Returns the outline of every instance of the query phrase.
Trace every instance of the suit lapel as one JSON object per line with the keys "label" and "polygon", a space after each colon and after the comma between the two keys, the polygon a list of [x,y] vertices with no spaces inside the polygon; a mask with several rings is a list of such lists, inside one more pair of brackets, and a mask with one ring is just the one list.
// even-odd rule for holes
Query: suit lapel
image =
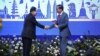
{"label": "suit lapel", "polygon": [[64,18],[64,13],[63,11],[61,18],[62,16],[62,19],[64,19],[63,16]]}
{"label": "suit lapel", "polygon": [[57,15],[57,21],[58,23],[62,23],[64,19],[63,16],[64,18],[64,11],[61,16],[61,17],[60,19]]}

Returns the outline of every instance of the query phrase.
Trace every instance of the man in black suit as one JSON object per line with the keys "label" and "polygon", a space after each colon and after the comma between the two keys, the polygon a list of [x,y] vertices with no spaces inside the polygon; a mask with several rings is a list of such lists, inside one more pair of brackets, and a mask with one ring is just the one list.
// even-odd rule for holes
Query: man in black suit
{"label": "man in black suit", "polygon": [[30,56],[30,54],[32,43],[32,39],[35,39],[36,37],[36,26],[37,26],[43,29],[46,29],[50,26],[44,26],[37,22],[35,17],[36,15],[36,8],[34,7],[33,6],[30,10],[30,12],[25,19],[24,24],[23,30],[21,36],[22,34],[22,38],[23,48],[23,56]]}

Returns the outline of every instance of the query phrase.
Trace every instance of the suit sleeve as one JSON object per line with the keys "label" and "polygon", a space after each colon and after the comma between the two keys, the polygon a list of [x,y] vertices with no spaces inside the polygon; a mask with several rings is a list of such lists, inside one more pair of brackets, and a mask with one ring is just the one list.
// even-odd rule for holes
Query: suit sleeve
{"label": "suit sleeve", "polygon": [[42,24],[38,23],[35,17],[34,16],[33,21],[35,24],[37,26],[43,29],[45,28]]}
{"label": "suit sleeve", "polygon": [[50,29],[54,28],[55,27],[53,23],[50,27]]}
{"label": "suit sleeve", "polygon": [[67,13],[64,18],[65,19],[65,23],[58,25],[60,29],[61,28],[68,27],[68,18],[69,20]]}

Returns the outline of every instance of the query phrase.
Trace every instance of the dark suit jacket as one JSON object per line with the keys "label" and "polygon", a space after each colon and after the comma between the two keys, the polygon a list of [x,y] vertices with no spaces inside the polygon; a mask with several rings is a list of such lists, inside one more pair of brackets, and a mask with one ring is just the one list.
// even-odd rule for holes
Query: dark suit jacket
{"label": "dark suit jacket", "polygon": [[[57,19],[56,23],[59,27],[60,32],[59,33],[61,37],[67,37],[71,35],[68,24],[68,18],[69,20],[67,13],[63,12],[61,16],[60,15],[60,19],[58,15],[57,17]],[[54,27],[54,23],[53,25],[49,28],[53,28]]]}
{"label": "dark suit jacket", "polygon": [[44,28],[44,26],[37,22],[35,17],[30,13],[30,15],[29,13],[25,19],[24,24],[24,26],[22,31],[22,35],[21,33],[22,37],[32,38],[31,39],[33,38],[34,40],[36,37],[36,26],[41,27],[39,28]]}

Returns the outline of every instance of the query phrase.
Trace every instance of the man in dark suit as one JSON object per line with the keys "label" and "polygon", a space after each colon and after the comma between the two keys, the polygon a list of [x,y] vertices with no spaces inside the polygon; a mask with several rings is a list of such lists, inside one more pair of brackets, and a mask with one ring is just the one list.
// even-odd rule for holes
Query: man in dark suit
{"label": "man in dark suit", "polygon": [[59,34],[60,38],[60,52],[61,56],[67,56],[67,54],[65,53],[67,53],[66,49],[67,45],[67,38],[71,35],[68,25],[68,18],[69,20],[67,13],[66,13],[62,10],[64,9],[62,5],[57,5],[57,13],[58,13],[57,17],[57,21],[51,26],[49,27],[52,28],[54,27],[59,28],[60,32],[59,31],[60,36]]}
{"label": "man in dark suit", "polygon": [[47,29],[48,27],[49,26],[44,26],[37,22],[35,17],[36,13],[36,9],[37,8],[33,7],[30,9],[30,13],[26,16],[24,23],[24,25],[23,30],[21,36],[22,34],[22,38],[23,48],[23,56],[30,56],[30,54],[32,43],[32,39],[35,39],[36,37],[36,26],[41,27],[39,28]]}

